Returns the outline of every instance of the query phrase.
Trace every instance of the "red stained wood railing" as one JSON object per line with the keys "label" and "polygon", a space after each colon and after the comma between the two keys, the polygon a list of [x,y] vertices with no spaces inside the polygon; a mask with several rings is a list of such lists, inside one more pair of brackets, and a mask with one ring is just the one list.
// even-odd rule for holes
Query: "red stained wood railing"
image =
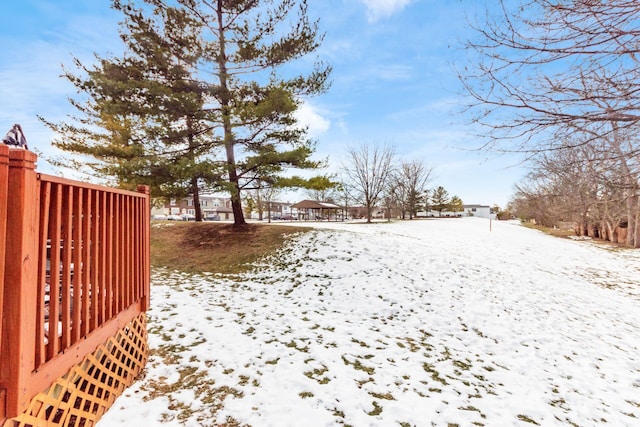
{"label": "red stained wood railing", "polygon": [[148,308],[150,275],[149,240],[150,215],[148,187],[142,186],[135,192],[104,187],[37,173],[35,169],[36,156],[27,150],[9,149],[0,143],[0,319],[4,319],[0,332],[0,420],[14,416],[23,411],[33,396],[47,387],[108,337]]}

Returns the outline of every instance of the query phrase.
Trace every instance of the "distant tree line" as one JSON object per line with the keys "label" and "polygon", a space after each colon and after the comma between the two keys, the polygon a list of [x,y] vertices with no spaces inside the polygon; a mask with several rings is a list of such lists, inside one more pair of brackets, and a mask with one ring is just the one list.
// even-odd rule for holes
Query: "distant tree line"
{"label": "distant tree line", "polygon": [[462,201],[456,196],[451,197],[443,187],[432,189],[428,186],[432,178],[433,168],[419,161],[399,159],[394,149],[387,144],[375,143],[363,143],[357,146],[348,147],[346,157],[342,165],[342,174],[336,187],[313,191],[308,191],[309,196],[314,200],[329,201],[344,207],[346,216],[349,206],[365,207],[367,221],[371,222],[374,210],[381,208],[385,210],[387,218],[414,219],[419,212],[453,210],[462,211]]}

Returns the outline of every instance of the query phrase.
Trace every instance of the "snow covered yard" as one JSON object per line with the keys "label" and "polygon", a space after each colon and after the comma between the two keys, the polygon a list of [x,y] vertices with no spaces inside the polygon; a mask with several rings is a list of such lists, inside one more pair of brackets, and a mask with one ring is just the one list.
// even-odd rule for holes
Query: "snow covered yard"
{"label": "snow covered yard", "polygon": [[209,275],[194,276],[166,270],[153,271],[149,326],[152,354],[144,377],[119,398],[98,427],[129,425],[161,426],[240,425],[263,426],[305,426],[556,425],[640,425],[640,251],[607,249],[585,242],[557,239],[512,223],[494,222],[491,233],[487,219],[464,219],[412,221],[374,224],[317,224],[314,231],[296,236],[282,253],[258,266],[254,273],[232,278]]}

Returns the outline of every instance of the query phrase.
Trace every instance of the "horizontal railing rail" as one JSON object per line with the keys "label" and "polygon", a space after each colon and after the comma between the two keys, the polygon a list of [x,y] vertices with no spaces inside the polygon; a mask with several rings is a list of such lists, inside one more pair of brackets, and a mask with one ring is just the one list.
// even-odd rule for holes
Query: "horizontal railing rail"
{"label": "horizontal railing rail", "polygon": [[4,300],[0,306],[7,324],[2,324],[0,355],[3,361],[0,371],[0,387],[6,390],[6,417],[15,416],[26,407],[31,397],[47,388],[52,382],[148,307],[149,297],[149,188],[142,186],[135,192],[99,186],[34,172],[36,155],[24,150],[10,149],[6,196],[3,204],[2,173],[2,151],[0,151],[0,205],[8,205],[5,223],[10,225],[2,227],[2,212],[0,208],[0,239],[4,229],[7,235],[0,247],[0,251],[5,250],[6,271],[2,278]]}

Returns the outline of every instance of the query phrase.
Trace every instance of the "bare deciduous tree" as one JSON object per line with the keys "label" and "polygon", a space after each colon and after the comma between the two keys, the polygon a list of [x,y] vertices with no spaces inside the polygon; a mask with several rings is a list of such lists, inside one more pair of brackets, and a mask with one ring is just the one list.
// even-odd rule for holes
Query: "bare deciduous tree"
{"label": "bare deciduous tree", "polygon": [[[470,62],[460,73],[460,78],[472,100],[468,107],[475,112],[474,121],[486,127],[488,139],[485,148],[526,153],[532,158],[541,157],[542,163],[535,165],[529,179],[534,181],[519,188],[517,199],[530,208],[533,200],[548,216],[581,217],[580,221],[590,227],[599,227],[599,233],[610,239],[615,240],[616,225],[627,227],[626,244],[640,246],[639,171],[640,85],[640,2],[629,0],[570,0],[563,2],[547,0],[522,0],[518,7],[510,8],[514,3],[500,0],[495,14],[487,14],[487,20],[476,25],[478,38],[467,42]],[[597,195],[588,203],[590,216],[596,215],[595,223],[584,215],[585,203],[580,203],[567,191],[575,182],[588,183],[589,192],[596,191]],[[556,166],[565,164],[572,156],[569,170],[574,177],[567,179]],[[550,174],[550,179],[540,179],[546,174]]]}
{"label": "bare deciduous tree", "polygon": [[334,187],[330,188],[316,189],[309,189],[305,190],[306,196],[313,200],[319,201],[334,202],[339,198],[339,191]]}
{"label": "bare deciduous tree", "polygon": [[338,193],[338,198],[343,210],[342,214],[344,219],[350,217],[349,211],[350,203],[354,200],[352,184],[349,182],[345,176],[341,176],[339,183],[336,190]]}
{"label": "bare deciduous tree", "polygon": [[407,189],[407,197],[404,204],[409,214],[409,218],[412,219],[417,213],[427,191],[427,185],[431,178],[433,169],[417,161],[415,161],[401,164],[401,175]]}
{"label": "bare deciduous tree", "polygon": [[251,200],[250,205],[255,208],[258,214],[258,220],[263,221],[265,212],[270,223],[271,209],[270,203],[274,201],[281,191],[268,184],[261,181],[256,181],[254,188],[250,190],[246,191],[247,195],[247,199]]}
{"label": "bare deciduous tree", "polygon": [[577,129],[588,130],[594,139],[613,132],[611,124],[616,122],[620,126],[635,126],[640,120],[640,26],[640,3],[630,0],[613,0],[602,2],[587,0],[572,0],[561,3],[549,0],[523,0],[519,7],[510,8],[504,0],[500,0],[495,13],[487,15],[487,20],[476,24],[478,38],[467,42],[470,61],[459,74],[466,91],[476,101],[469,106],[476,112],[475,121],[489,128],[490,145],[509,150],[537,152],[567,141],[554,137],[557,130],[573,132]]}
{"label": "bare deciduous tree", "polygon": [[[543,225],[554,226],[563,221],[571,221],[575,223],[579,234],[601,238],[616,242],[622,241],[618,233],[624,232],[626,236],[624,242],[632,246],[638,246],[637,225],[637,195],[631,198],[632,208],[630,213],[628,183],[626,178],[633,173],[628,163],[622,162],[622,158],[613,153],[608,159],[602,157],[602,147],[610,144],[603,140],[602,146],[598,148],[593,144],[583,145],[576,148],[551,152],[537,158],[531,171],[526,178],[526,182],[518,186],[514,202],[518,215],[533,218]],[[636,168],[635,176],[636,181],[638,176]]]}
{"label": "bare deciduous tree", "polygon": [[400,214],[403,219],[408,215],[409,219],[413,219],[416,215],[427,191],[426,186],[431,177],[433,169],[418,161],[414,160],[401,162],[399,166],[394,172],[390,184],[389,194],[395,199],[395,204],[400,210]]}
{"label": "bare deciduous tree", "polygon": [[380,201],[389,179],[393,171],[395,152],[393,148],[387,145],[373,144],[362,144],[357,147],[349,147],[347,150],[347,157],[346,162],[343,166],[344,173],[351,186],[355,200],[360,203],[366,208],[367,214],[367,222],[371,222],[373,210]]}

